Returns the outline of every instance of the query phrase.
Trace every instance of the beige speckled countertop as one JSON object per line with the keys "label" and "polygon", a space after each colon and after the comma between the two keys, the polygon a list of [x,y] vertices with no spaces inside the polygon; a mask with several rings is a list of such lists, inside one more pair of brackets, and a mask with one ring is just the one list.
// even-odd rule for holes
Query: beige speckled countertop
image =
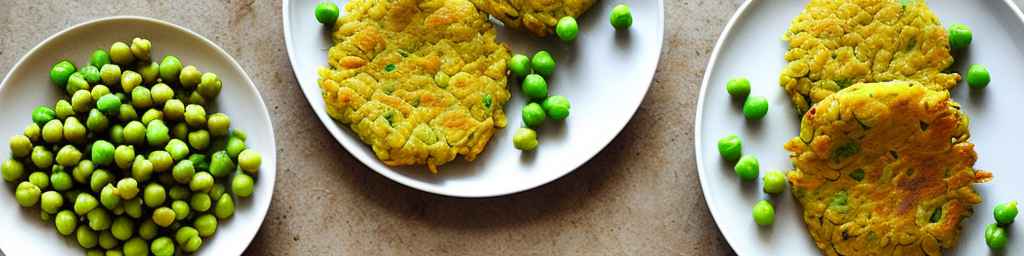
{"label": "beige speckled countertop", "polygon": [[716,39],[740,1],[665,0],[666,18],[665,45],[653,84],[637,114],[623,132],[595,158],[575,172],[540,188],[509,196],[486,199],[458,199],[433,195],[400,185],[366,168],[335,143],[320,143],[333,140],[314,115],[300,91],[287,58],[281,24],[281,2],[268,0],[168,1],[122,1],[0,0],[0,74],[6,74],[15,61],[43,39],[69,26],[92,19],[114,15],[140,15],[165,20],[192,29],[220,45],[239,62],[257,84],[273,117],[278,148],[278,177],[270,212],[246,254],[259,255],[412,255],[435,254],[472,255],[518,254],[655,255],[682,254],[716,255],[733,254],[712,220],[700,190],[693,151],[693,116],[702,74]]}

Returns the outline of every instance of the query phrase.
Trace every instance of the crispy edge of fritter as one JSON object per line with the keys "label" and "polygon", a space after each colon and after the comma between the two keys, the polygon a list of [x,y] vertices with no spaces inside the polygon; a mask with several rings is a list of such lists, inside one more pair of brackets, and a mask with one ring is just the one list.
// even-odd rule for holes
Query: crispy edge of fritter
{"label": "crispy edge of fritter", "polygon": [[493,16],[499,20],[507,27],[514,29],[527,31],[537,37],[546,37],[553,33],[554,28],[560,18],[567,16],[571,16],[577,18],[590,9],[597,0],[471,0],[477,7]]}

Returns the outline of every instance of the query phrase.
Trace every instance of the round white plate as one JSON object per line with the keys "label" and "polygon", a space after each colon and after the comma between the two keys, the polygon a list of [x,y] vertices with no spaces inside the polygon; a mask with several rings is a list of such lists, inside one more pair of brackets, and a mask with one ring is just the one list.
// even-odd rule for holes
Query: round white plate
{"label": "round white plate", "polygon": [[[783,56],[788,46],[780,39],[791,21],[803,8],[807,1],[748,1],[742,5],[724,30],[714,50],[703,81],[695,123],[695,149],[700,179],[707,204],[721,232],[739,255],[820,255],[809,236],[800,217],[802,211],[789,192],[776,196],[767,196],[761,190],[761,183],[742,183],[735,175],[731,165],[722,159],[717,150],[717,140],[732,132],[743,138],[744,153],[757,155],[762,173],[772,170],[788,171],[793,167],[782,144],[798,134],[799,120],[789,99],[777,81],[785,62]],[[1019,187],[1024,175],[1020,170],[1018,146],[1024,144],[1018,128],[1024,125],[1018,111],[1024,92],[1020,85],[1024,75],[1019,69],[1024,66],[1024,22],[1019,8],[1011,1],[983,1],[935,0],[928,4],[945,26],[958,22],[966,24],[973,29],[974,40],[965,54],[953,54],[957,61],[954,67],[963,75],[969,63],[987,64],[993,78],[990,85],[984,90],[970,90],[964,82],[952,91],[953,98],[962,103],[963,110],[971,117],[971,132],[979,157],[976,168],[992,171],[995,177],[993,182],[974,186],[984,198],[984,202],[975,207],[975,215],[962,223],[963,231],[956,249],[947,252],[956,255],[978,255],[990,252],[984,241],[985,224],[993,223],[992,210],[997,203],[1013,200],[1024,200],[1024,191]],[[768,116],[764,120],[751,122],[744,119],[738,102],[731,100],[723,86],[732,76],[748,76],[752,83],[752,94],[766,96],[770,103]],[[765,197],[776,203],[776,221],[772,227],[758,227],[751,218],[752,206]],[[1017,223],[1012,226],[1007,252],[1024,250],[1024,225]]]}
{"label": "round white plate", "polygon": [[[207,39],[189,30],[163,21],[140,17],[109,17],[73,26],[50,37],[28,52],[11,70],[0,85],[0,134],[5,144],[0,149],[0,156],[9,157],[11,153],[5,139],[22,132],[24,127],[30,123],[32,110],[39,105],[52,105],[61,97],[66,97],[66,93],[52,85],[48,76],[51,65],[61,59],[69,59],[79,65],[88,62],[90,54],[97,49],[108,49],[114,41],[129,41],[135,37],[148,38],[152,43],[152,54],[155,58],[170,54],[177,56],[187,65],[194,65],[202,70],[217,73],[224,85],[214,110],[228,114],[232,119],[232,128],[238,128],[248,133],[247,145],[263,155],[262,167],[256,180],[255,192],[251,198],[236,198],[236,214],[230,219],[219,223],[217,233],[210,239],[204,239],[200,253],[206,255],[240,255],[256,234],[270,205],[276,173],[276,150],[273,131],[268,112],[255,86],[240,66],[223,50]],[[0,221],[5,227],[0,229],[0,248],[6,255],[80,255],[84,252],[73,238],[66,239],[57,233],[52,222],[41,222],[38,206],[32,209],[22,208],[16,203],[12,192],[16,184],[0,182],[3,192],[0,198]]]}
{"label": "round white plate", "polygon": [[[650,84],[659,59],[663,35],[663,1],[635,0],[620,1],[631,6],[635,21],[629,32],[618,33],[610,26],[608,15],[615,1],[600,1],[579,19],[580,29],[579,37],[572,44],[562,43],[553,37],[538,39],[521,32],[498,27],[498,39],[509,44],[513,53],[531,54],[542,49],[550,51],[558,63],[556,72],[548,82],[551,95],[565,95],[573,104],[570,116],[564,123],[549,121],[538,130],[541,146],[534,152],[522,153],[513,147],[511,139],[515,128],[522,126],[521,108],[525,104],[518,83],[510,79],[508,86],[514,97],[505,107],[508,118],[508,127],[497,131],[485,151],[470,163],[460,158],[441,167],[438,174],[432,174],[423,166],[394,168],[384,165],[362,141],[346,126],[329,118],[317,82],[317,69],[326,65],[327,50],[333,45],[329,30],[314,19],[314,7],[319,1],[284,1],[283,5],[284,32],[290,60],[301,88],[314,111],[328,130],[345,149],[370,168],[395,181],[423,191],[457,197],[484,197],[504,195],[529,189],[545,184],[570,172],[589,160],[614,138],[630,119],[640,104]],[[344,1],[333,1],[343,8]]]}

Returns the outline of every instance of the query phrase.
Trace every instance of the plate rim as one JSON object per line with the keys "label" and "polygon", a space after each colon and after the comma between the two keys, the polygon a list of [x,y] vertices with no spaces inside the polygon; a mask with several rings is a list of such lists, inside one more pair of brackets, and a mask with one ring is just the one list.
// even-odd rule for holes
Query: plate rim
{"label": "plate rim", "polygon": [[[246,86],[254,92],[259,103],[258,110],[267,114],[260,117],[268,126],[272,138],[276,138],[270,114],[259,90],[251,78],[235,59],[218,45],[199,33],[170,22],[150,17],[131,15],[113,15],[84,21],[70,26],[47,37],[28,50],[13,64],[8,72],[0,82],[0,94],[6,93],[10,86],[5,86],[16,69],[22,66],[29,56],[37,54],[41,47],[51,43],[58,38],[72,31],[101,23],[119,21],[151,23],[184,33],[199,39],[199,42],[213,48],[215,52],[231,62],[230,68],[234,69],[242,75]],[[273,194],[276,183],[276,174],[277,152],[276,139],[268,140],[271,151],[262,153],[270,157],[275,165],[271,166],[273,175],[269,181],[268,203],[266,207],[257,207],[257,226],[256,231],[246,237],[244,246],[240,247],[239,254],[243,253],[251,244],[262,227],[273,201]],[[238,239],[233,239],[236,243]]]}
{"label": "plate rim", "polygon": [[[328,123],[336,124],[337,122],[313,106],[311,97],[320,97],[320,95],[309,95],[302,88],[303,83],[299,76],[299,70],[295,68],[295,58],[291,28],[291,0],[282,0],[282,21],[283,31],[289,62],[292,67],[293,75],[300,90],[303,94],[317,118],[339,146],[359,161],[362,165],[387,178],[392,181],[417,190],[444,196],[460,198],[483,198],[496,197],[514,194],[530,190],[550,183],[573,172],[583,165],[587,163],[608,146],[617,137],[633,118],[649,92],[661,60],[661,55],[664,48],[664,36],[665,28],[664,15],[665,11],[664,0],[657,0],[657,17],[656,22],[657,30],[657,57],[645,78],[643,97],[639,97],[627,121],[618,126],[614,136],[609,137],[600,148],[595,149],[586,160],[579,163],[567,171],[558,175],[554,175],[542,182],[495,192],[479,193],[452,191],[414,184],[397,177],[403,175],[401,170],[394,170],[392,166],[380,165],[384,168],[392,169],[388,172],[367,164],[368,161],[381,161],[375,157],[364,157],[351,153],[349,148],[341,141],[340,136],[350,136],[341,134],[341,130],[349,128],[337,124],[339,129],[329,129]],[[365,144],[360,140],[360,144]]]}
{"label": "plate rim", "polygon": [[[747,251],[742,253],[738,252],[733,244],[732,238],[726,234],[734,232],[728,232],[719,224],[718,207],[710,202],[714,201],[709,193],[710,188],[708,175],[704,174],[705,170],[703,161],[702,142],[702,133],[701,129],[705,95],[719,55],[722,50],[722,46],[727,38],[731,37],[733,28],[737,21],[748,15],[748,7],[756,0],[745,0],[737,9],[724,28],[717,40],[704,72],[695,113],[694,132],[694,151],[698,174],[703,196],[706,204],[714,222],[719,231],[734,252],[740,255],[745,255]],[[1024,13],[1016,3],[1012,0],[1002,0],[1016,15],[1019,20],[1024,24]]]}

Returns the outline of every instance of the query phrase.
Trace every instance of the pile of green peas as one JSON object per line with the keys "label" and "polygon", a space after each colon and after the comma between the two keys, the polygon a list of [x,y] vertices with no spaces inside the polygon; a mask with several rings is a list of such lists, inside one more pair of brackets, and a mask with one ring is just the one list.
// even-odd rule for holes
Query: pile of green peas
{"label": "pile of green peas", "polygon": [[42,220],[53,223],[58,233],[72,238],[91,255],[174,255],[178,252],[193,253],[216,232],[218,223],[235,215],[235,197],[251,197],[261,161],[260,154],[246,147],[246,134],[230,127],[230,118],[222,113],[207,113],[207,109],[220,93],[222,83],[215,73],[201,73],[195,66],[184,66],[178,57],[167,55],[159,63],[150,59],[151,41],[135,37],[130,43],[116,42],[108,50],[96,50],[86,65],[79,67],[69,60],[61,60],[51,68],[50,77],[54,85],[67,92],[69,98],[58,100],[54,106],[39,106],[31,114],[32,121],[22,132],[9,138],[10,157],[0,165],[3,180],[16,186],[14,193],[17,203],[26,208],[39,207]]}
{"label": "pile of green peas", "polygon": [[565,120],[569,116],[570,102],[566,97],[558,95],[549,96],[546,78],[550,78],[554,73],[556,62],[549,52],[543,50],[534,54],[532,58],[519,54],[512,55],[508,65],[510,73],[517,78],[521,79],[521,86],[523,94],[527,97],[528,103],[522,108],[522,117],[525,127],[518,128],[513,136],[513,144],[518,150],[529,151],[536,149],[539,144],[535,128],[540,126],[548,118],[558,121]]}

